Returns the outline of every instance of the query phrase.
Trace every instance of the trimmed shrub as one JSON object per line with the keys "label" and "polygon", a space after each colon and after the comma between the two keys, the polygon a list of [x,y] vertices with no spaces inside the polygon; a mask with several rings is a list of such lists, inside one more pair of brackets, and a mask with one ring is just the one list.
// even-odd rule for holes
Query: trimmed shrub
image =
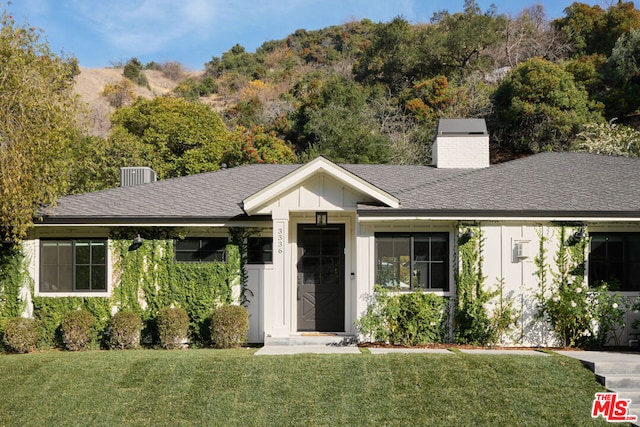
{"label": "trimmed shrub", "polygon": [[66,349],[72,351],[77,351],[86,350],[94,340],[95,334],[94,329],[95,319],[87,310],[76,310],[66,313],[61,326],[62,338]]}
{"label": "trimmed shrub", "polygon": [[189,323],[189,319],[185,309],[179,307],[171,308],[167,307],[159,310],[157,318],[157,325],[160,344],[162,348],[169,349],[174,349],[183,347],[187,337]]}
{"label": "trimmed shrub", "polygon": [[14,317],[6,320],[4,324],[3,333],[3,342],[7,350],[16,353],[26,353],[35,351],[38,339],[38,333],[37,320],[30,318]]}
{"label": "trimmed shrub", "polygon": [[239,346],[246,343],[249,326],[249,315],[246,307],[235,305],[225,305],[217,308],[212,317],[211,324],[211,335],[214,348],[231,348]]}
{"label": "trimmed shrub", "polygon": [[143,326],[140,315],[131,311],[118,311],[112,318],[110,323],[109,342],[109,347],[113,349],[134,349],[140,346],[141,332]]}

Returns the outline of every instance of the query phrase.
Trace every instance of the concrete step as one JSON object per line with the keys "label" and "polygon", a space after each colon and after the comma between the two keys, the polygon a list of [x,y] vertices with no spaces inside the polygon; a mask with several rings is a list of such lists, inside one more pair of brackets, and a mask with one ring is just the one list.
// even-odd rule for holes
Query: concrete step
{"label": "concrete step", "polygon": [[640,388],[636,388],[632,389],[628,388],[619,388],[617,389],[609,389],[612,391],[618,393],[619,396],[623,398],[632,400],[632,404],[640,406]]}
{"label": "concrete step", "polygon": [[264,344],[266,346],[355,346],[357,343],[357,338],[351,335],[337,334],[296,334],[285,337],[265,337]]}
{"label": "concrete step", "polygon": [[599,362],[594,364],[595,366],[595,373],[603,375],[610,374],[636,374],[640,375],[640,362],[638,363],[630,362],[626,363],[614,362]]}
{"label": "concrete step", "polygon": [[598,382],[607,388],[611,390],[634,389],[640,389],[640,374],[637,375],[633,374],[607,374],[606,376],[596,373],[595,375]]}

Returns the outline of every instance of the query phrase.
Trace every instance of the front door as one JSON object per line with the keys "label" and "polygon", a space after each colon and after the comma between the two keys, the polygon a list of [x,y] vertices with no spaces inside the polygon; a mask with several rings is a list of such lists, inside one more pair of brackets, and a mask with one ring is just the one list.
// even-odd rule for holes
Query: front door
{"label": "front door", "polygon": [[298,224],[298,260],[297,295],[298,331],[314,331],[337,332],[344,331],[344,297],[345,293],[344,278],[345,271],[344,267],[345,229],[344,224],[318,226],[310,224]]}

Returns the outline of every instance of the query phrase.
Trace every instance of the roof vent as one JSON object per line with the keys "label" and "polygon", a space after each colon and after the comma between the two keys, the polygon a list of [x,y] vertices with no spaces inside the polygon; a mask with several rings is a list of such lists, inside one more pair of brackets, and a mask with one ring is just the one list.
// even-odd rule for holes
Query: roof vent
{"label": "roof vent", "polygon": [[489,166],[489,136],[484,119],[440,119],[437,129],[432,151],[432,164],[439,168],[484,168]]}
{"label": "roof vent", "polygon": [[157,178],[156,172],[152,169],[148,167],[120,167],[120,177],[121,187],[129,187],[155,182]]}

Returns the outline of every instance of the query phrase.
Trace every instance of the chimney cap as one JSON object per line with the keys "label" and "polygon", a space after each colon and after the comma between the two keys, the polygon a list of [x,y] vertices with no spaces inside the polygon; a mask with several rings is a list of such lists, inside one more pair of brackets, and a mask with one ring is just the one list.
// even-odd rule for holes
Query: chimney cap
{"label": "chimney cap", "polygon": [[436,132],[437,136],[468,136],[477,135],[484,136],[488,135],[485,119],[479,118],[468,118],[464,119],[439,119],[437,130]]}

